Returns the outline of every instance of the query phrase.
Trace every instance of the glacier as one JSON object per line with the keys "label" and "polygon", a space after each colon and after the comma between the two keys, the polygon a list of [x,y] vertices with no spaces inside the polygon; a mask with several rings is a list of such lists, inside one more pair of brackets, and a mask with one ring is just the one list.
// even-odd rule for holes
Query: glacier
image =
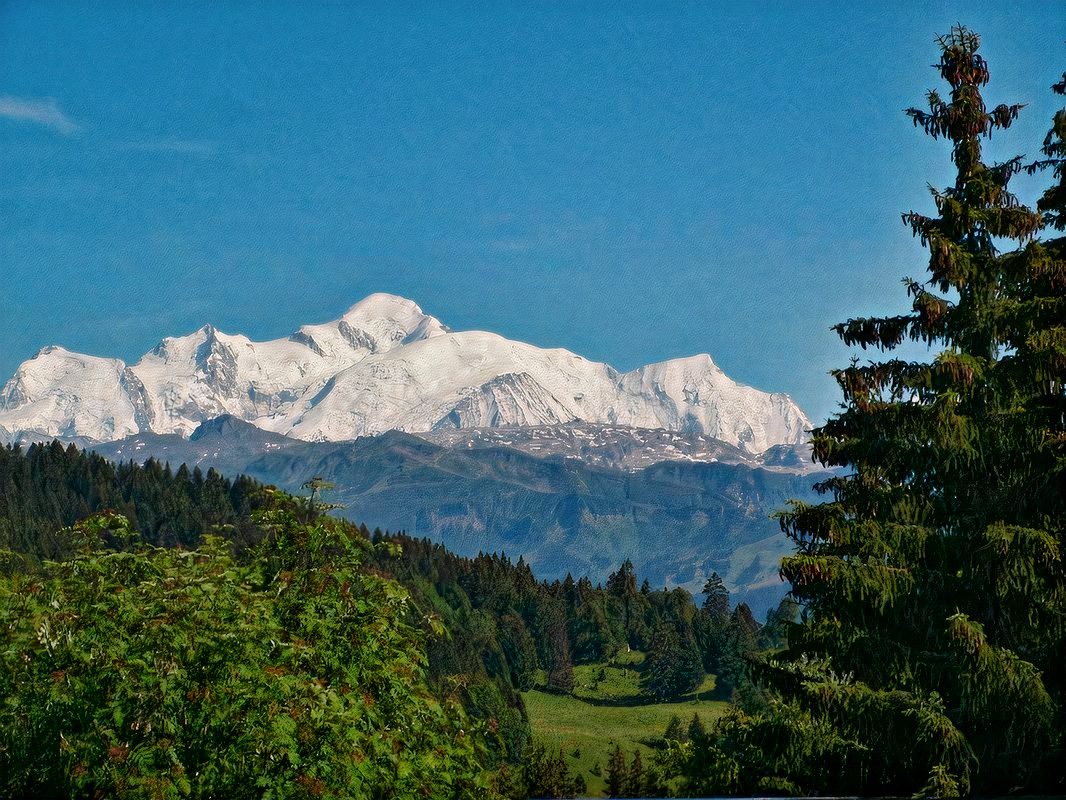
{"label": "glacier", "polygon": [[118,359],[84,355],[55,346],[46,347],[21,365],[0,391],[0,438],[53,437],[109,443],[139,433],[191,435],[202,422],[228,414],[269,431],[308,441],[343,441],[394,430],[411,433],[520,426],[548,426],[578,422],[683,432],[718,439],[751,454],[807,442],[811,422],[789,395],[762,391],[733,381],[705,354],[651,364],[626,373],[563,349],[544,349],[484,331],[453,331],[406,298],[380,292],[366,297],[334,321],[302,326],[286,338],[260,342],[205,326],[186,336],[166,338],[131,367]]}

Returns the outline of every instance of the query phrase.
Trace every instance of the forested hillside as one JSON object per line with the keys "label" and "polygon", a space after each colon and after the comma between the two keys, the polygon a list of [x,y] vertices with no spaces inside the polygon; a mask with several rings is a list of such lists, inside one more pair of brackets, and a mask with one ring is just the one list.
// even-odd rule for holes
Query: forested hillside
{"label": "forested hillside", "polygon": [[712,571],[721,575],[739,601],[747,602],[760,618],[780,601],[787,589],[778,575],[778,562],[791,548],[771,514],[792,498],[814,500],[812,485],[819,476],[720,461],[662,461],[634,470],[594,465],[579,459],[525,452],[494,442],[489,447],[445,447],[397,430],[348,442],[306,442],[271,433],[229,416],[203,423],[188,440],[176,435],[143,434],[92,448],[116,462],[149,458],[216,469],[226,475],[244,474],[293,492],[313,476],[335,483],[332,498],[346,507],[339,512],[359,523],[434,539],[464,557],[494,551],[524,556],[540,578],[561,580],[568,572],[601,581],[623,561],[630,558],[654,584],[680,585],[696,593]]}
{"label": "forested hillside", "polygon": [[0,545],[36,557],[54,558],[68,553],[70,545],[58,532],[94,512],[108,509],[125,516],[147,541],[163,546],[194,546],[203,533],[224,526],[234,526],[229,535],[239,538],[250,530],[249,515],[257,506],[261,484],[240,475],[231,481],[212,468],[203,473],[199,468],[172,467],[151,459],[142,465],[133,463],[114,464],[99,456],[55,443],[27,447],[0,447]]}
{"label": "forested hillside", "polygon": [[[583,577],[540,581],[528,565],[497,553],[464,558],[433,542],[337,522],[367,546],[361,569],[395,579],[411,594],[405,621],[426,633],[426,680],[438,698],[459,697],[467,714],[480,723],[484,746],[482,762],[490,770],[519,765],[532,753],[531,729],[521,693],[535,688],[562,696],[583,688],[575,680],[575,667],[609,665],[631,652],[648,654],[641,664],[637,691],[626,704],[677,700],[697,690],[709,674],[717,675],[716,696],[727,699],[745,677],[745,659],[760,649],[781,644],[795,608],[787,601],[761,625],[743,602],[733,609],[721,578],[713,575],[699,604],[685,588],[654,588],[625,560],[601,585]],[[196,548],[204,534],[217,534],[231,541],[230,549],[239,562],[251,557],[271,534],[259,517],[283,495],[243,476],[231,481],[211,469],[206,473],[157,463],[113,465],[99,456],[56,444],[1,448],[5,546],[31,559],[16,570],[33,575],[42,559],[62,560],[78,553],[80,533],[70,525],[97,512],[124,514],[147,547]],[[305,500],[292,501],[311,520],[330,507],[320,499],[316,509]],[[115,539],[105,527],[101,532],[107,542]]]}

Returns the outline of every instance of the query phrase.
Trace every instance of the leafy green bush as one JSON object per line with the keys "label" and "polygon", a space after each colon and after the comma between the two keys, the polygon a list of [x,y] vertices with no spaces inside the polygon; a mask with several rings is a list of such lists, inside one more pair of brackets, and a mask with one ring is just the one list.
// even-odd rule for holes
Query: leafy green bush
{"label": "leafy green bush", "polygon": [[486,797],[476,740],[456,703],[438,703],[424,687],[425,654],[417,631],[405,622],[408,594],[394,581],[370,573],[362,564],[372,545],[345,523],[324,516],[307,522],[296,504],[281,498],[257,520],[267,536],[250,558],[236,560],[225,540],[207,536],[198,549],[185,551],[134,544],[127,520],[121,516],[96,517],[78,526],[79,553],[64,562],[47,562],[32,575],[13,569],[0,579],[0,791],[5,796],[110,796],[122,798]]}

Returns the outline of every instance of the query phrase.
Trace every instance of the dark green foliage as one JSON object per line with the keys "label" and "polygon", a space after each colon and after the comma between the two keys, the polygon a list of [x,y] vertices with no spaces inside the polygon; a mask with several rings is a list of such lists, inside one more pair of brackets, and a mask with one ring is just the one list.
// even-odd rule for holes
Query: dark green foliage
{"label": "dark green foliage", "polygon": [[[374,540],[394,542],[404,551],[401,559],[379,561],[378,567],[389,572],[412,591],[418,605],[439,615],[452,636],[448,640],[430,643],[430,670],[435,679],[462,675],[466,681],[479,674],[504,680],[512,691],[531,688],[538,670],[543,670],[548,690],[567,693],[573,689],[573,664],[605,661],[629,647],[648,652],[649,672],[658,663],[660,678],[648,684],[651,697],[673,697],[696,688],[704,676],[706,662],[718,663],[724,654],[733,654],[730,638],[734,617],[753,625],[731,639],[748,643],[759,628],[748,611],[730,615],[727,601],[724,615],[697,608],[685,590],[638,591],[632,564],[625,564],[602,586],[594,586],[588,579],[538,582],[524,561],[513,562],[501,555],[480,555],[473,559],[458,557],[439,544],[400,535],[376,536]],[[718,626],[699,627],[706,620],[714,621]],[[514,761],[519,755],[511,750],[507,759]]]}
{"label": "dark green foliage", "polygon": [[499,780],[499,789],[504,796],[518,800],[529,798],[571,798],[583,795],[586,791],[586,783],[581,775],[572,776],[566,764],[562,752],[552,753],[539,743],[535,742],[529,747],[520,769],[506,768],[501,772]]}
{"label": "dark green foliage", "polygon": [[[1066,230],[1066,108],[1062,108],[1054,115],[1051,128],[1047,134],[1043,143],[1042,152],[1046,158],[1028,166],[1027,171],[1031,174],[1046,170],[1051,170],[1053,183],[1043,194],[1037,204],[1037,208],[1043,215],[1043,221],[1046,226],[1061,231]],[[1054,254],[1053,258],[1061,263],[1064,247],[1066,240],[1060,238],[1045,243],[1046,250]],[[1066,95],[1066,73],[1063,73],[1063,79],[1052,86],[1052,90],[1058,95]],[[1048,275],[1042,276],[1055,280],[1054,270],[1058,269],[1049,265]],[[1057,278],[1061,280],[1061,273]]]}
{"label": "dark green foliage", "polygon": [[706,738],[707,734],[706,728],[703,723],[698,714],[694,714],[689,724],[687,731],[687,740],[693,741]]}
{"label": "dark green foliage", "polygon": [[698,687],[704,676],[702,659],[692,636],[682,637],[672,625],[662,623],[653,635],[648,658],[648,667],[644,675],[644,690],[651,696],[659,700],[675,699],[692,692]]}
{"label": "dark green foliage", "polygon": [[724,639],[721,649],[722,654],[717,670],[717,689],[723,697],[729,698],[733,692],[744,684],[748,677],[748,667],[750,660],[760,649],[758,642],[759,626],[747,605],[742,603],[735,608],[724,630]]}
{"label": "dark green foliage", "polygon": [[629,772],[625,753],[617,744],[612,751],[608,762],[606,780],[608,796],[613,798],[622,797],[628,786]]}
{"label": "dark green foliage", "polygon": [[[17,571],[0,580],[0,627],[4,632],[0,669],[0,794],[7,797],[257,798],[485,797],[487,791],[476,751],[477,734],[453,699],[442,703],[429,694],[424,680],[425,656],[417,631],[407,624],[408,594],[394,581],[368,574],[362,565],[371,545],[348,525],[323,516],[303,523],[292,501],[279,497],[279,506],[258,516],[265,538],[253,557],[237,562],[225,540],[209,537],[194,551],[137,544],[125,518],[116,515],[92,518],[69,534],[77,553],[62,562],[47,561],[31,574]],[[119,547],[102,548],[104,536]]]}
{"label": "dark green foliage", "polygon": [[713,573],[706,582],[703,591],[705,599],[696,616],[693,623],[695,639],[701,654],[705,671],[716,674],[720,673],[725,652],[727,631],[730,621],[729,594],[718,574]]}
{"label": "dark green foliage", "polygon": [[617,744],[612,751],[608,763],[606,779],[608,796],[612,798],[649,798],[670,796],[671,791],[658,764],[654,764],[646,768],[640,751],[634,751],[631,760],[627,759],[626,753]]}
{"label": "dark green foliage", "polygon": [[729,614],[729,594],[722,579],[717,572],[713,572],[705,583],[702,592],[706,597],[701,607],[713,618],[723,619]]}
{"label": "dark green foliage", "polygon": [[[1061,240],[1034,242],[1042,223],[1062,224],[1061,113],[1045,146],[1059,184],[1043,196],[1040,215],[1020,204],[1006,189],[1021,160],[989,165],[982,161],[982,141],[1011,124],[1022,106],[986,107],[980,93],[989,76],[976,35],[960,26],[941,39],[940,75],[951,88],[948,98],[930,91],[927,110],[907,111],[917,128],[950,142],[956,182],[932,193],[936,216],[908,212],[903,220],[930,253],[926,281],[905,281],[913,310],[897,317],[852,319],[835,328],[845,344],[891,352],[907,340],[929,345],[938,355],[925,363],[895,359],[851,365],[834,373],[844,395],[843,410],[814,433],[814,454],[821,463],[844,470],[820,486],[827,499],[819,505],[797,503],[781,520],[798,551],[781,566],[804,610],[802,624],[788,626],[788,651],[766,659],[745,658],[763,692],[745,713],[730,714],[709,733],[679,750],[677,764],[689,793],[825,792],[947,796],[1014,791],[1062,791],[1065,585],[1061,554],[1066,523],[1066,392],[1066,273]],[[996,246],[1012,239],[1017,250],[1002,254]]]}
{"label": "dark green foliage", "polygon": [[684,742],[688,740],[688,732],[678,716],[674,715],[671,719],[663,735],[663,739],[668,742]]}
{"label": "dark green foliage", "polygon": [[554,598],[542,604],[537,622],[544,642],[545,666],[547,673],[547,689],[559,693],[568,693],[573,689],[574,681],[566,612],[563,602]]}
{"label": "dark green foliage", "polygon": [[247,541],[253,536],[249,513],[255,509],[261,486],[249,478],[239,477],[231,482],[211,468],[205,475],[197,467],[190,471],[183,465],[176,470],[151,459],[142,466],[131,463],[115,465],[98,456],[55,442],[43,445],[34,444],[25,450],[18,447],[0,447],[0,545],[36,559],[64,557],[72,551],[63,531],[90,514],[107,508],[125,516],[148,543],[163,546],[195,546],[203,532],[222,526],[232,526],[229,536]]}
{"label": "dark green foliage", "polygon": [[766,623],[759,629],[758,636],[760,648],[774,650],[782,648],[787,644],[789,632],[793,625],[797,624],[800,610],[799,604],[792,597],[785,597],[775,609],[771,609],[767,614]]}

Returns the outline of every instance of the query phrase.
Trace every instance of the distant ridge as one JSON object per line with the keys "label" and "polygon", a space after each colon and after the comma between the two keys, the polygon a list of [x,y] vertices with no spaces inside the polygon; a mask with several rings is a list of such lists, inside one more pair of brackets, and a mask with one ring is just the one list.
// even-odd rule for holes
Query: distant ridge
{"label": "distant ridge", "polygon": [[[151,456],[175,469],[182,463],[231,476],[244,475],[297,492],[310,477],[320,476],[336,484],[328,499],[344,504],[343,514],[367,525],[431,538],[464,555],[496,551],[524,557],[544,578],[587,575],[599,581],[629,557],[654,584],[682,585],[697,593],[712,570],[722,574],[736,602],[746,601],[760,616],[777,603],[787,588],[778,577],[779,560],[792,546],[770,514],[792,498],[813,500],[811,465],[804,446],[773,448],[766,455],[797,457],[804,470],[762,465],[761,459],[721,442],[665,432],[583,424],[450,432],[462,438],[434,441],[398,430],[346,442],[303,441],[266,431],[229,415],[202,423],[191,436],[146,433],[91,448],[115,462],[143,462]],[[685,448],[695,448],[693,458],[686,457]]]}

